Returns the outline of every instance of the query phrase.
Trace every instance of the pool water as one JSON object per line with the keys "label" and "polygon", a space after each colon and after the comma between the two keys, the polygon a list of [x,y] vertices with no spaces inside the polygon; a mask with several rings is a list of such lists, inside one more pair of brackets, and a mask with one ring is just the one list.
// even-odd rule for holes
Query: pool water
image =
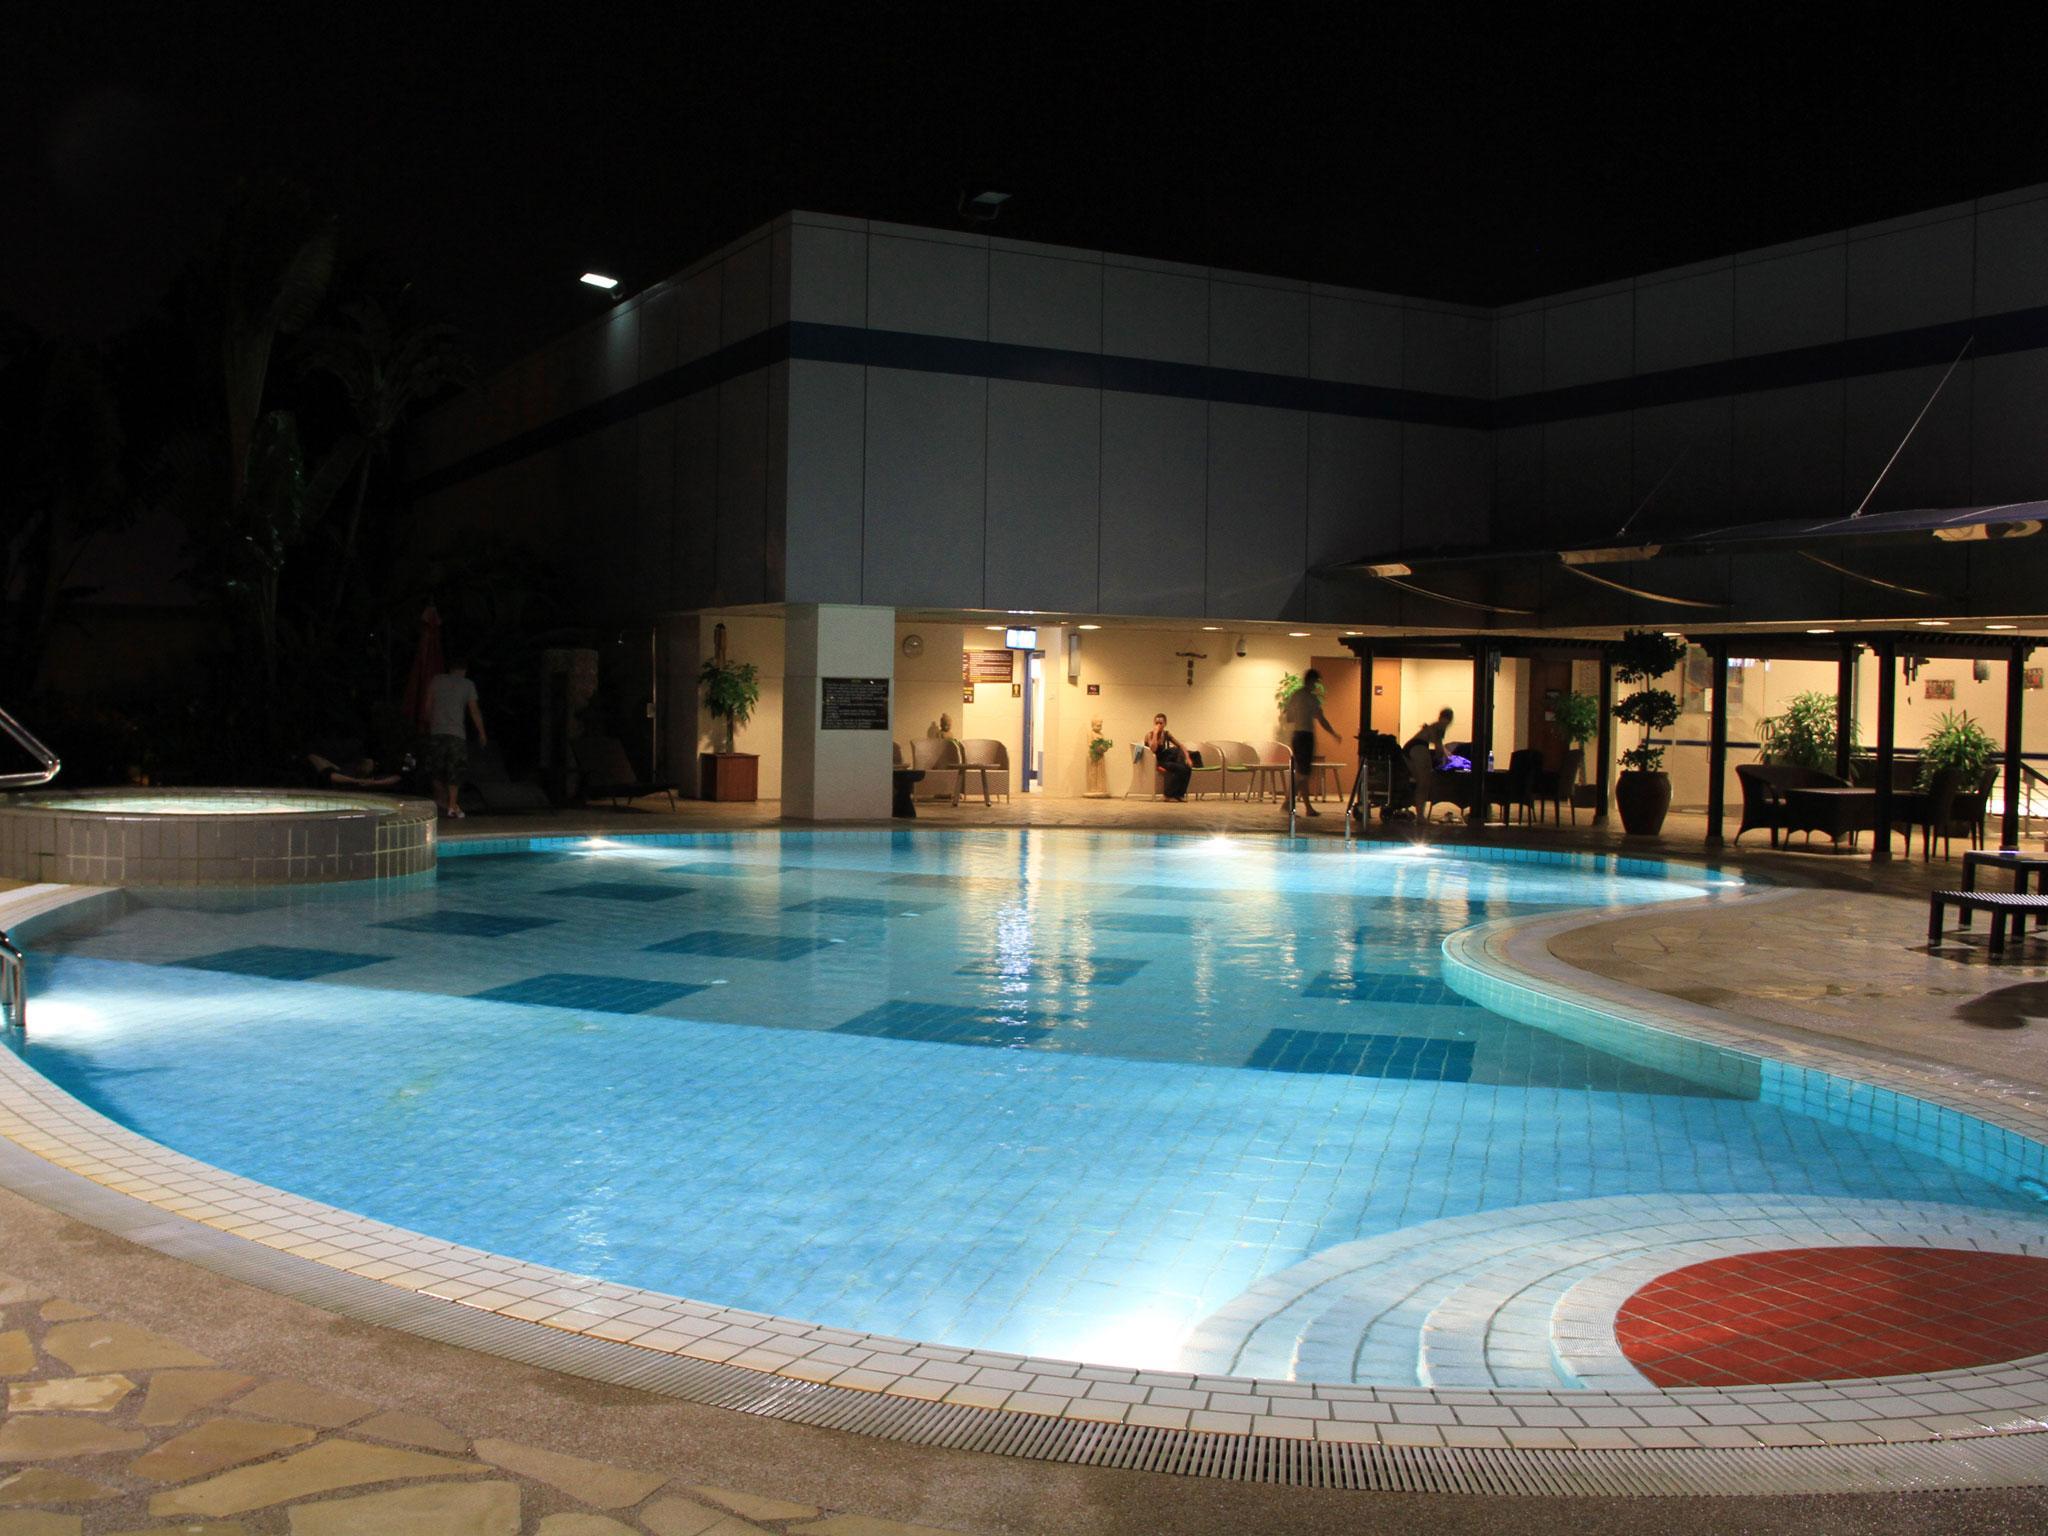
{"label": "pool water", "polygon": [[1056,1357],[1170,1368],[1190,1328],[1260,1279],[1328,1248],[1447,1216],[1612,1195],[1830,1194],[2031,1210],[2032,1202],[1897,1145],[1758,1102],[1753,1092],[1673,1075],[1488,1013],[1443,986],[1438,955],[1446,932],[1500,916],[1700,896],[1711,879],[1369,847],[1308,853],[1272,841],[997,831],[728,834],[641,844],[595,840],[515,854],[450,856],[434,879],[303,891],[134,893],[115,915],[48,935],[31,958],[37,1027],[20,1049],[30,1064],[103,1113],[182,1152],[284,1189],[461,1243],[638,1286],[850,1329]]}

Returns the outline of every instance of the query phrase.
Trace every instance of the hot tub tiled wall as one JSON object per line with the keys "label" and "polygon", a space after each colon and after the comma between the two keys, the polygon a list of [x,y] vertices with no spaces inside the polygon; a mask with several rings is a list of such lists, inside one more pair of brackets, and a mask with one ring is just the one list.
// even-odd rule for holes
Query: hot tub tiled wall
{"label": "hot tub tiled wall", "polygon": [[323,883],[400,877],[429,871],[436,865],[437,823],[430,801],[359,799],[311,795],[277,797],[252,794],[247,798],[274,806],[281,797],[290,808],[245,815],[58,810],[25,798],[0,805],[0,877],[23,881],[105,886],[214,886]]}

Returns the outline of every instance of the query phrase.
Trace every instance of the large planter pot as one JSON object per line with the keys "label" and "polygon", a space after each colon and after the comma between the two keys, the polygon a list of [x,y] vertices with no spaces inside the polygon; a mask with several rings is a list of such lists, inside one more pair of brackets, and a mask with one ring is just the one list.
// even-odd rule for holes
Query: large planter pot
{"label": "large planter pot", "polygon": [[1613,796],[1627,835],[1657,836],[1670,807],[1673,792],[1669,776],[1662,772],[1624,771],[1617,777]]}
{"label": "large planter pot", "polygon": [[699,795],[703,799],[717,801],[755,801],[758,797],[758,753],[700,753]]}

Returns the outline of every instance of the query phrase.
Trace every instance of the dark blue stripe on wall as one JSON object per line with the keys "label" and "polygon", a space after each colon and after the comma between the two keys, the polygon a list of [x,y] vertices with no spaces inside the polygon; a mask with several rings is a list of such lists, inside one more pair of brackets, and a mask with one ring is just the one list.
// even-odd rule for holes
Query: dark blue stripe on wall
{"label": "dark blue stripe on wall", "polygon": [[1481,429],[1537,424],[1928,366],[1947,366],[1968,338],[1975,358],[2048,347],[2048,306],[1495,400],[1476,400],[1415,391],[1180,363],[807,322],[779,325],[465,457],[413,481],[413,494],[425,496],[780,361],[822,361],[1291,409],[1352,417]]}

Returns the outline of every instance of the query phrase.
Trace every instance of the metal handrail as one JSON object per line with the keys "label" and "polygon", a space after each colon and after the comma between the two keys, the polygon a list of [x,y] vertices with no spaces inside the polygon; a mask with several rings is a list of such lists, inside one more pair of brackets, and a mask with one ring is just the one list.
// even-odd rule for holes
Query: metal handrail
{"label": "metal handrail", "polygon": [[20,949],[13,944],[4,930],[0,930],[0,1024],[4,1024],[10,1016],[16,1028],[27,1034],[26,1007],[25,959]]}
{"label": "metal handrail", "polygon": [[0,729],[40,764],[37,770],[0,775],[0,789],[32,787],[50,782],[61,769],[61,761],[57,755],[3,709],[0,709]]}

